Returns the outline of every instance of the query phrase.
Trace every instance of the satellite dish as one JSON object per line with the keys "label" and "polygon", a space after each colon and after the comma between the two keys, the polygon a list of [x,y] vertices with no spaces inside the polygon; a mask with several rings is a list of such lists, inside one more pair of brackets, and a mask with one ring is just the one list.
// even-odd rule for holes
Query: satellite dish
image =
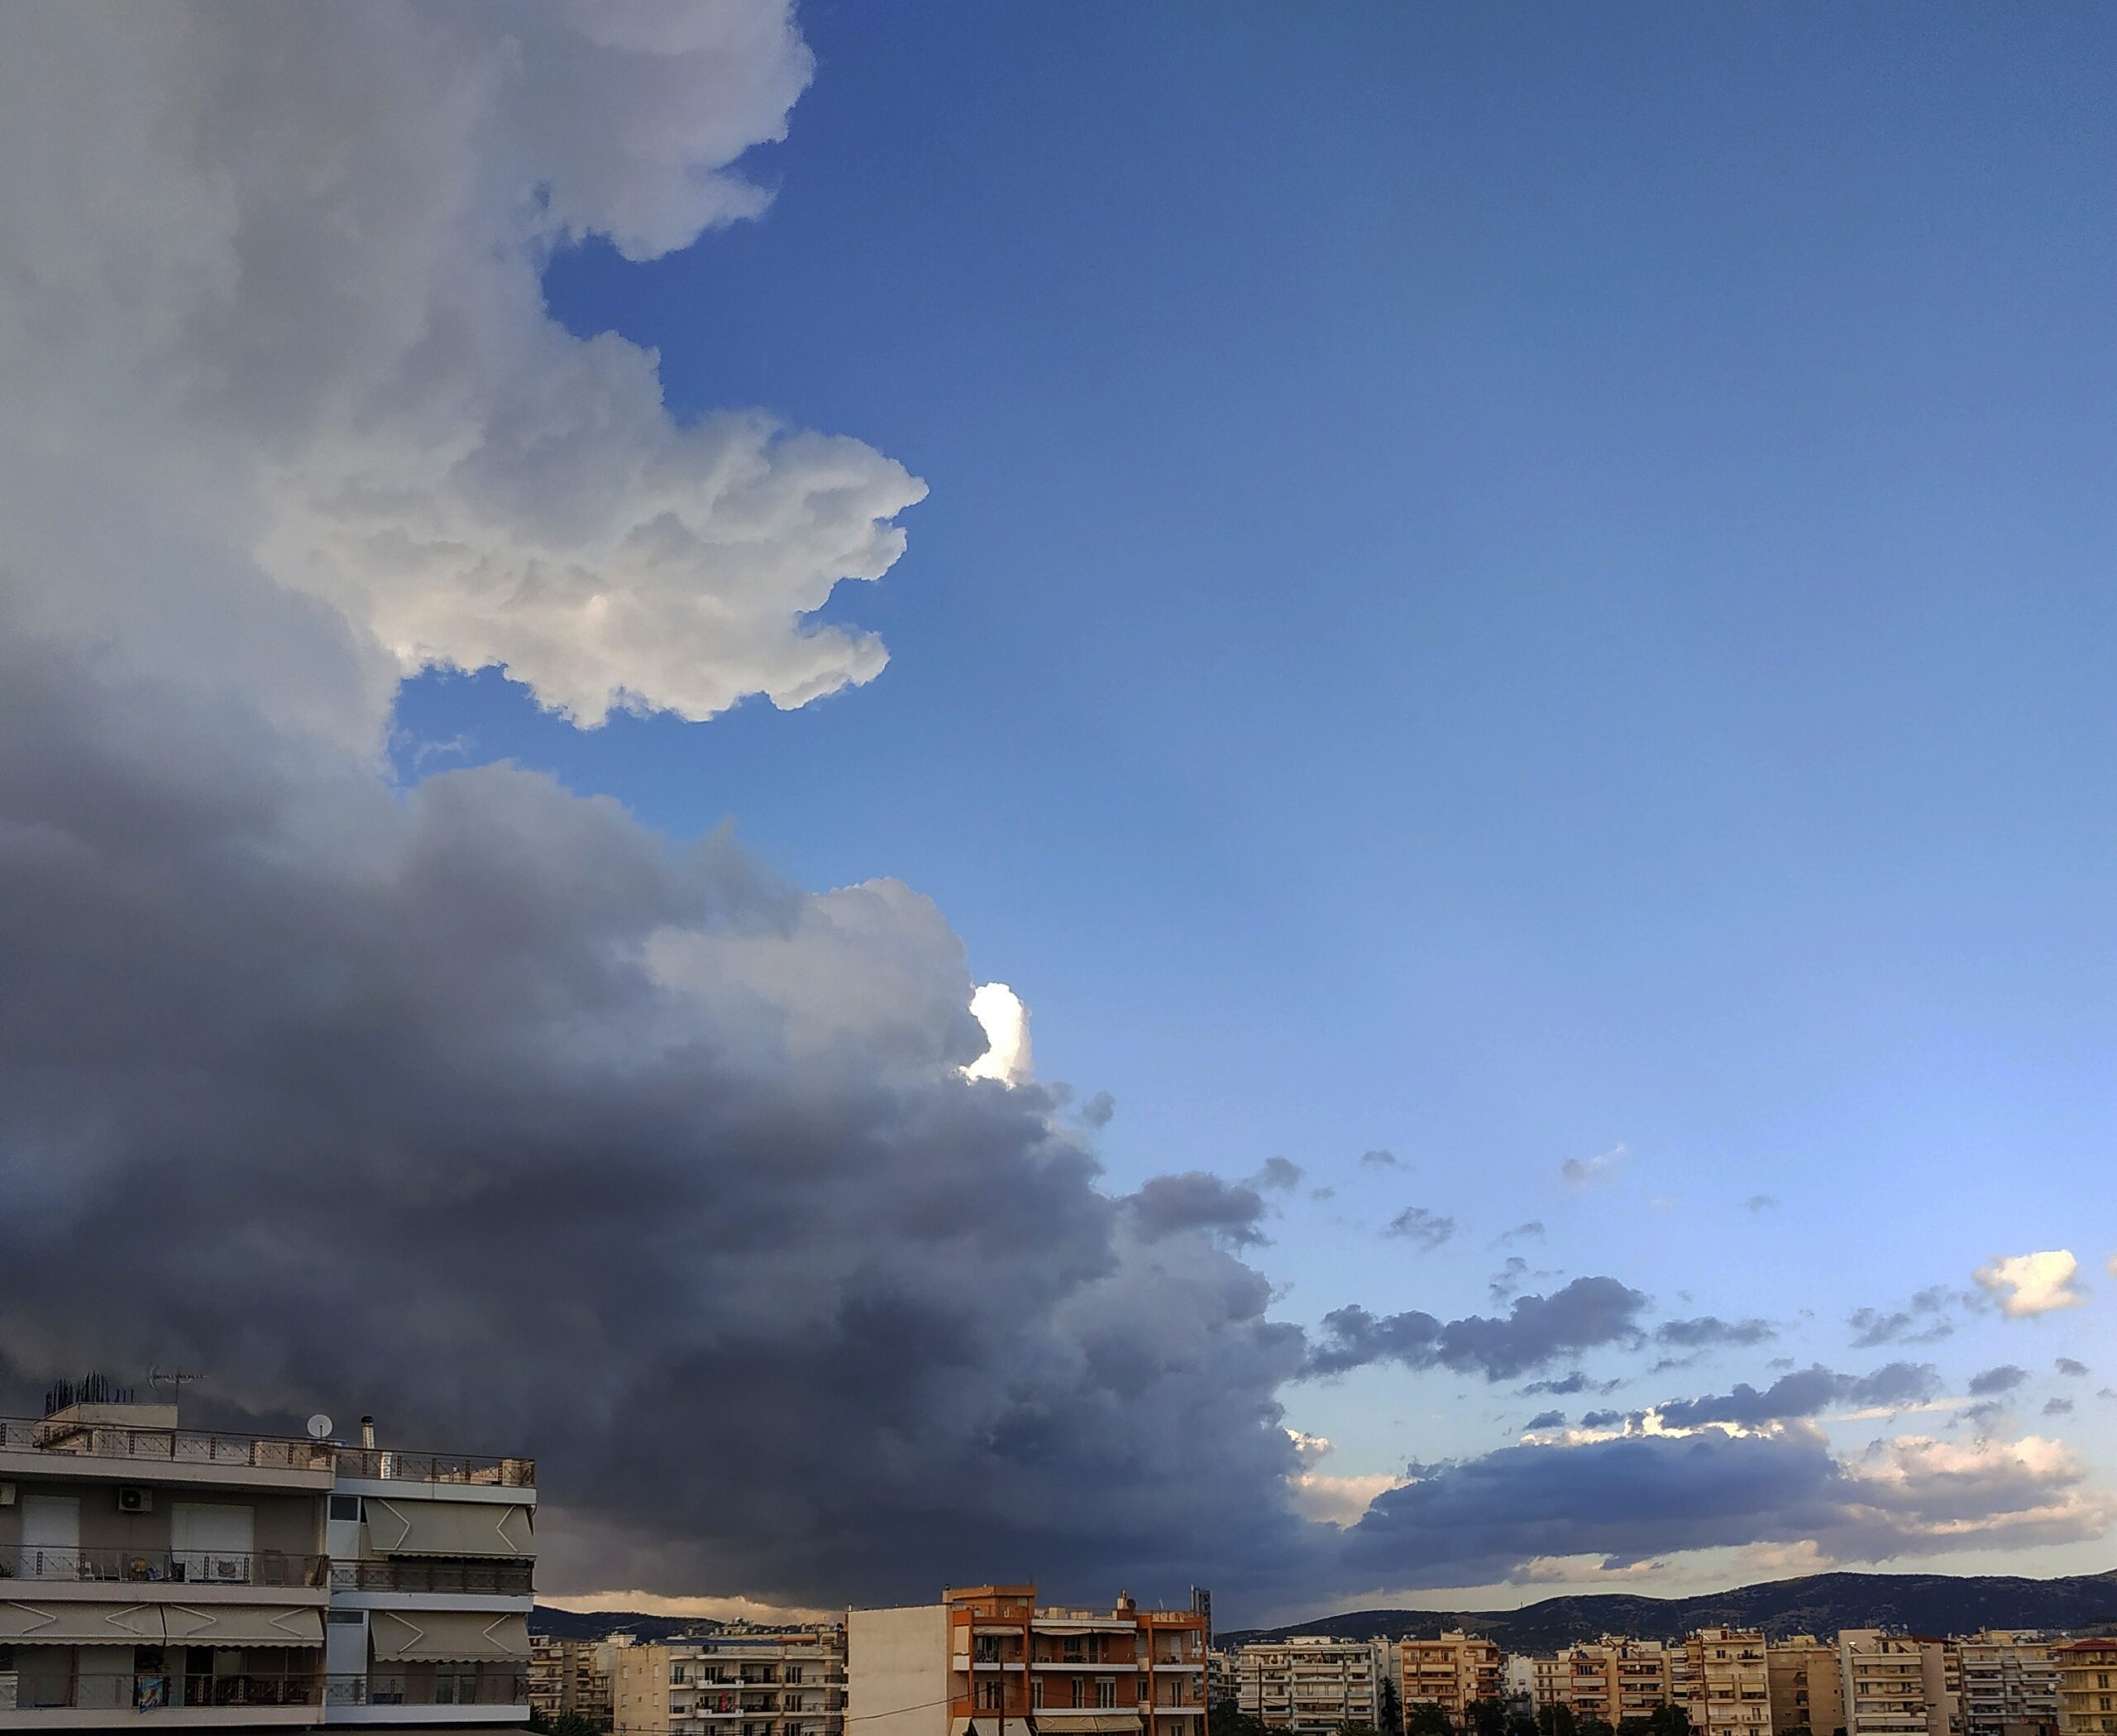
{"label": "satellite dish", "polygon": [[331,1434],[332,1428],[332,1419],[327,1414],[317,1413],[309,1418],[306,1425],[308,1435],[315,1440],[323,1441]]}

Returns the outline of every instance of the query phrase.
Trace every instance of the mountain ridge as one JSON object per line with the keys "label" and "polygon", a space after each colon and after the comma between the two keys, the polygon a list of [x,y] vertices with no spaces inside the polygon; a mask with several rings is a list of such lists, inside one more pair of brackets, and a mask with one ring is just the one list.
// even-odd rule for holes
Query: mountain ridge
{"label": "mountain ridge", "polygon": [[1801,1632],[1828,1636],[1842,1628],[1873,1627],[1941,1634],[1970,1633],[1983,1628],[2076,1628],[2117,1624],[2117,1571],[2050,1579],[2016,1576],[1831,1572],[1751,1584],[1713,1593],[1673,1599],[1622,1593],[1561,1595],[1510,1610],[1361,1609],[1277,1627],[1231,1630],[1216,1636],[1216,1646],[1310,1634],[1383,1638],[1432,1638],[1446,1628],[1460,1628],[1493,1639],[1511,1652],[1549,1653],[1572,1642],[1615,1633],[1646,1639],[1673,1639],[1710,1624],[1761,1628],[1771,1638]]}

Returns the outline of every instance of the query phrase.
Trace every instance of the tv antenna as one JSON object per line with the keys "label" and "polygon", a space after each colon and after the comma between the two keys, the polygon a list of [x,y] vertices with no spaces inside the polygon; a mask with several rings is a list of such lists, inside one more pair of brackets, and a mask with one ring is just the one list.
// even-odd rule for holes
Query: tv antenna
{"label": "tv antenna", "polygon": [[180,1367],[165,1371],[157,1365],[151,1367],[148,1375],[149,1384],[158,1391],[165,1385],[169,1388],[172,1406],[180,1404],[181,1387],[185,1384],[195,1381],[203,1377],[198,1371],[184,1371]]}

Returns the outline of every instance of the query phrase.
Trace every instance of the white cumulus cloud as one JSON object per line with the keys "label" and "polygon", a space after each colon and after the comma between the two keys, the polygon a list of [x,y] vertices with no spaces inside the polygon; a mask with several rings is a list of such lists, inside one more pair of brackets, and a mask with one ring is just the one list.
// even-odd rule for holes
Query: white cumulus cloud
{"label": "white cumulus cloud", "polygon": [[2076,1284],[2080,1263],[2071,1251],[2057,1250],[1996,1257],[1971,1275],[1977,1284],[1998,1298],[2002,1312],[2009,1318],[2027,1318],[2083,1304],[2086,1295]]}
{"label": "white cumulus cloud", "polygon": [[1028,1008],[1012,989],[1002,982],[980,985],[971,996],[970,1009],[986,1033],[987,1045],[984,1053],[963,1069],[969,1078],[996,1079],[1011,1085],[1023,1083],[1034,1076]]}

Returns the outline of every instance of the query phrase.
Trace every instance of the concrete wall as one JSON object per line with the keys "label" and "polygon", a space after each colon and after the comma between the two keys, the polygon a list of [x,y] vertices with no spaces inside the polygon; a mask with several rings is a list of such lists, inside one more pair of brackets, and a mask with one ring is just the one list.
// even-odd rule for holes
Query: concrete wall
{"label": "concrete wall", "polygon": [[950,1683],[949,1615],[944,1604],[934,1604],[850,1612],[848,1618],[848,1723],[858,1724],[862,1736],[949,1736]]}
{"label": "concrete wall", "polygon": [[316,1494],[265,1492],[203,1487],[194,1490],[164,1484],[151,1486],[151,1510],[139,1514],[119,1511],[117,1490],[126,1485],[122,1476],[106,1480],[84,1479],[16,1480],[17,1504],[0,1509],[0,1557],[20,1547],[23,1497],[32,1493],[71,1496],[79,1499],[80,1546],[84,1551],[106,1550],[155,1556],[170,1549],[171,1509],[179,1500],[251,1508],[253,1514],[255,1550],[308,1556],[321,1552],[322,1499]]}

